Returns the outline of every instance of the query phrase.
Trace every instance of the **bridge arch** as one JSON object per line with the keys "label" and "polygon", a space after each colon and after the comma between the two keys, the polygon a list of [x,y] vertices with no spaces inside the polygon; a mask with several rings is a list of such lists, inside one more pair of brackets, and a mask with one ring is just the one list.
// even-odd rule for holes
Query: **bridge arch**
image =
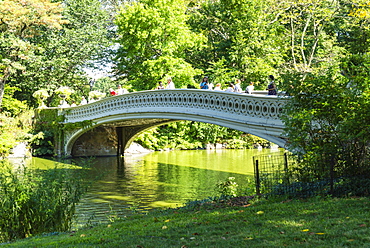
{"label": "bridge arch", "polygon": [[248,133],[262,138],[284,147],[285,145],[285,140],[282,134],[284,126],[279,117],[281,110],[287,99],[281,97],[261,95],[262,94],[251,95],[192,89],[179,89],[175,90],[161,90],[136,92],[118,96],[111,97],[86,105],[65,109],[61,112],[65,117],[65,123],[73,123],[85,120],[91,120],[95,124],[90,128],[75,130],[65,135],[65,141],[63,145],[63,152],[67,155],[71,155],[74,144],[79,137],[93,128],[101,126],[106,127],[123,128],[126,133],[124,139],[123,149],[128,146],[134,137],[139,133],[149,128],[171,122],[185,120],[209,123],[219,125]]}

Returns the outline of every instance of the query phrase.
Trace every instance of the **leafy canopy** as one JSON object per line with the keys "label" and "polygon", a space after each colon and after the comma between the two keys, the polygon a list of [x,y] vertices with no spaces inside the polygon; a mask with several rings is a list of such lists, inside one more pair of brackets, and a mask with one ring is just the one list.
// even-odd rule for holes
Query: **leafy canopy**
{"label": "leafy canopy", "polygon": [[172,77],[177,87],[180,88],[189,84],[194,84],[193,77],[202,72],[194,68],[184,59],[187,51],[200,46],[205,40],[202,35],[192,32],[186,23],[188,17],[186,13],[188,1],[182,0],[157,0],[153,1],[145,0],[124,4],[116,19],[116,23],[118,27],[118,42],[120,46],[118,50],[116,58],[117,68],[117,73],[123,77],[128,79],[130,84],[132,84],[136,90],[144,90],[154,88],[160,80],[166,80],[167,77]]}

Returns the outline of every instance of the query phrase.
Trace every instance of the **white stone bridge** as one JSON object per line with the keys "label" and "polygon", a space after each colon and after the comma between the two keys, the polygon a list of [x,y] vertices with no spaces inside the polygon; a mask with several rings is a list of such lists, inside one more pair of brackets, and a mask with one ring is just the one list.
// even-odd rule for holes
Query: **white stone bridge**
{"label": "white stone bridge", "polygon": [[265,92],[252,95],[193,89],[175,89],[173,90],[159,90],[135,92],[106,98],[90,104],[62,109],[59,113],[65,116],[65,123],[77,123],[88,120],[92,121],[93,125],[83,128],[73,130],[64,133],[64,138],[58,149],[59,155],[70,156],[101,156],[122,154],[138,134],[147,129],[166,123],[182,120],[186,120],[210,123],[238,130],[261,137],[282,147],[285,147],[285,140],[282,136],[284,125],[279,116],[287,97],[267,96]]}

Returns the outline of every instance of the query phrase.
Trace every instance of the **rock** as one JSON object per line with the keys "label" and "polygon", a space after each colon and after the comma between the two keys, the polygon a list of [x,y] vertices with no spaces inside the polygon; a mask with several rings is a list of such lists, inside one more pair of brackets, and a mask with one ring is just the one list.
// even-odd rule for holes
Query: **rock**
{"label": "rock", "polygon": [[147,149],[141,146],[140,144],[133,142],[129,147],[129,148],[125,150],[125,155],[140,154],[153,152],[153,150]]}
{"label": "rock", "polygon": [[9,158],[21,158],[30,157],[30,152],[27,147],[27,144],[24,142],[20,142],[12,149],[8,157]]}

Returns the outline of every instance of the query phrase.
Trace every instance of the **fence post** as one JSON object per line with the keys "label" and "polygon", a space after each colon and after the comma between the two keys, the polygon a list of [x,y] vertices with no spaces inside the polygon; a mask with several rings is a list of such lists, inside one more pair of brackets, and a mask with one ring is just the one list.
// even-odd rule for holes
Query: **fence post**
{"label": "fence post", "polygon": [[255,173],[256,189],[256,194],[259,195],[260,195],[260,182],[259,169],[258,160],[255,160]]}
{"label": "fence post", "polygon": [[333,195],[334,189],[334,162],[335,164],[334,160],[334,156],[332,155],[331,155],[330,164],[330,194]]}
{"label": "fence post", "polygon": [[284,154],[284,178],[283,183],[285,184],[289,184],[289,180],[288,167],[288,157],[286,151]]}

